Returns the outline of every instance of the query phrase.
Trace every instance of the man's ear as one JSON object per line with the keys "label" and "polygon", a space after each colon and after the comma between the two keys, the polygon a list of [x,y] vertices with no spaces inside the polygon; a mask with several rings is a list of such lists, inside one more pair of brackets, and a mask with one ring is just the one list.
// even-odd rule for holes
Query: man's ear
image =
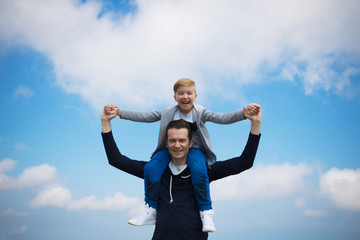
{"label": "man's ear", "polygon": [[190,145],[190,149],[192,147],[193,143],[193,139],[191,139],[190,142],[189,147]]}

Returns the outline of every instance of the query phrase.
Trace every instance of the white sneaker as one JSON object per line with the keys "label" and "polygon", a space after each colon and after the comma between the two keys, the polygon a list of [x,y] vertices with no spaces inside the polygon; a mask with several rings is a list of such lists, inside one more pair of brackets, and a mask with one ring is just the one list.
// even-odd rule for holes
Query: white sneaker
{"label": "white sneaker", "polygon": [[135,226],[152,225],[154,225],[156,222],[157,210],[151,207],[147,204],[146,203],[143,213],[137,217],[129,220],[128,223]]}
{"label": "white sneaker", "polygon": [[202,230],[204,232],[215,232],[216,230],[213,220],[213,216],[214,214],[213,210],[209,209],[211,210],[200,211],[200,215],[203,227]]}

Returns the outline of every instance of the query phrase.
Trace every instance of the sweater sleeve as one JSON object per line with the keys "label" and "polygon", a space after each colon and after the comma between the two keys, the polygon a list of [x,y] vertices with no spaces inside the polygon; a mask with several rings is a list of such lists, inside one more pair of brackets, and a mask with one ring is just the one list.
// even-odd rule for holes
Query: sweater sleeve
{"label": "sweater sleeve", "polygon": [[233,123],[246,119],[244,116],[243,111],[244,110],[239,110],[231,112],[223,113],[212,112],[206,109],[205,109],[202,115],[202,121],[205,122],[209,121],[214,123],[221,124],[229,124]]}
{"label": "sweater sleeve", "polygon": [[144,166],[145,166],[147,162],[143,161],[133,160],[121,154],[116,144],[111,131],[107,133],[102,133],[103,144],[104,144],[106,154],[110,165],[119,169],[127,173],[131,174],[140,178],[144,178]]}
{"label": "sweater sleeve", "polygon": [[241,155],[238,157],[223,161],[217,161],[208,169],[209,181],[214,181],[231,175],[235,175],[240,173],[252,167],[254,162],[261,135],[255,135],[250,133],[247,143]]}
{"label": "sweater sleeve", "polygon": [[146,122],[146,123],[159,121],[161,118],[161,112],[159,111],[138,111],[122,110],[121,117],[121,119],[129,120],[137,122]]}

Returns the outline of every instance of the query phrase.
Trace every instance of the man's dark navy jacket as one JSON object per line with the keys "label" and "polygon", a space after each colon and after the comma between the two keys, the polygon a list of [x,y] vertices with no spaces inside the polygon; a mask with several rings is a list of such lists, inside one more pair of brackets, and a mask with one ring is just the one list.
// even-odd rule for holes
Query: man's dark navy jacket
{"label": "man's dark navy jacket", "polygon": [[[152,240],[205,240],[209,237],[207,233],[202,232],[202,225],[192,186],[189,168],[186,168],[180,175],[173,175],[168,166],[162,175],[159,198],[156,224],[154,234]],[[254,135],[250,133],[247,143],[244,150],[240,156],[224,161],[217,161],[208,168],[209,182],[233,175],[240,173],[252,167],[255,157],[260,139],[260,135]],[[121,154],[115,143],[112,132],[107,133],[102,133],[103,140],[109,164],[123,171],[143,179],[144,177],[144,167],[147,162],[143,161],[133,160]]]}

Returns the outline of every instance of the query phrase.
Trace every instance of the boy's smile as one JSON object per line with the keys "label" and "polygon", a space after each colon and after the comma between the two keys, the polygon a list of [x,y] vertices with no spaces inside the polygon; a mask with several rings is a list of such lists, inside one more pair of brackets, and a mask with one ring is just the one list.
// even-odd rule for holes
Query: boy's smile
{"label": "boy's smile", "polygon": [[182,86],[178,88],[174,96],[176,102],[177,102],[181,112],[184,114],[189,114],[192,109],[197,96],[194,86]]}

